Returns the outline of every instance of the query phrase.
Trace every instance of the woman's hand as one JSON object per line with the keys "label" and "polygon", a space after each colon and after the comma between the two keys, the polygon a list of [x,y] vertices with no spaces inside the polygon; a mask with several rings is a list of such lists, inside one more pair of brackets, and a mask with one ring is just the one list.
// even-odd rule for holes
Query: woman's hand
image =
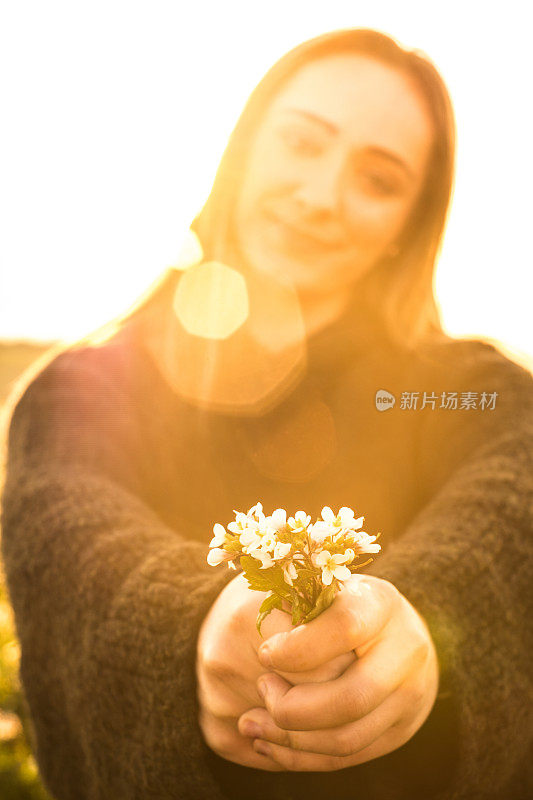
{"label": "woman's hand", "polygon": [[[272,672],[262,675],[258,682],[259,691],[264,687],[266,708],[255,708],[239,718],[239,730],[254,739],[254,747],[270,764],[273,760],[285,770],[306,771],[335,770],[359,764],[386,754],[400,747],[417,732],[429,715],[437,694],[439,674],[436,652],[426,624],[412,605],[390,582],[366,575],[349,579],[330,607],[312,622],[274,636],[259,649],[259,659]],[[348,650],[356,653],[357,659],[340,677],[321,684],[293,686],[279,675],[281,670],[296,672],[310,670]]]}
{"label": "woman's hand", "polygon": [[[264,670],[258,658],[258,649],[266,638],[292,629],[290,616],[280,611],[274,611],[264,621],[261,628],[264,639],[257,632],[256,621],[260,606],[267,594],[250,590],[244,575],[238,574],[221,592],[203,622],[198,639],[196,668],[199,706],[199,722],[205,740],[211,749],[224,758],[246,766],[275,771],[284,769],[277,762],[257,753],[252,746],[252,740],[240,732],[237,725],[239,717],[246,711],[264,705],[257,690],[257,680]],[[288,672],[280,673],[291,682],[331,680],[340,674],[355,658],[352,653],[343,655],[311,672],[300,670],[297,677]]]}

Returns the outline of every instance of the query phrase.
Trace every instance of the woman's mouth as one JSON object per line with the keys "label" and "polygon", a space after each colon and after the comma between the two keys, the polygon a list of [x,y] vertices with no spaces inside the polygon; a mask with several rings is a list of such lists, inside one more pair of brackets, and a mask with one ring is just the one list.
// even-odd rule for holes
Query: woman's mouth
{"label": "woman's mouth", "polygon": [[317,234],[286,219],[282,218],[270,211],[264,211],[264,214],[268,221],[273,224],[276,231],[278,240],[283,249],[291,254],[304,256],[315,255],[329,254],[333,251],[338,250],[340,246],[338,239],[334,240]]}

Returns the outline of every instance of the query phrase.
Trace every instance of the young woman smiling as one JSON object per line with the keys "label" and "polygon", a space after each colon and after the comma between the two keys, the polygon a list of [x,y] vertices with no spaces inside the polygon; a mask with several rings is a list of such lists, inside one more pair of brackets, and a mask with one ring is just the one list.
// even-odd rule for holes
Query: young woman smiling
{"label": "young woman smiling", "polygon": [[[252,93],[227,145],[208,200],[191,227],[202,250],[188,270],[169,269],[137,307],[108,329],[50,357],[13,400],[2,507],[3,553],[22,651],[21,675],[35,729],[37,759],[46,784],[58,798],[234,798],[284,800],[323,798],[491,800],[528,797],[529,666],[531,482],[532,376],[482,341],[452,341],[440,328],[432,280],[451,195],[455,144],[452,108],[441,77],[427,58],[374,31],[347,29],[306,41],[278,61]],[[305,510],[316,518],[323,506],[350,506],[365,516],[369,530],[382,532],[383,553],[339,593],[332,606],[308,625],[291,630],[283,613],[267,618],[262,641],[254,626],[262,595],[249,589],[243,576],[205,563],[212,527],[259,501],[268,509]],[[396,397],[396,404],[381,414],[375,397],[381,389]],[[497,401],[490,411],[473,400],[490,394]],[[421,401],[403,405],[404,392]]]}

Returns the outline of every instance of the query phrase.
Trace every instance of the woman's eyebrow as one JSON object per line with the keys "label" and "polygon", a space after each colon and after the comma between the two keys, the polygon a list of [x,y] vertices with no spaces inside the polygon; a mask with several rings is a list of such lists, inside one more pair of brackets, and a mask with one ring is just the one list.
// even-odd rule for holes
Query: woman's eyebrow
{"label": "woman's eyebrow", "polygon": [[[362,149],[364,154],[373,155],[380,157],[385,158],[404,170],[410,177],[415,177],[414,172],[407,162],[400,156],[392,151],[380,146],[374,145],[370,145]],[[331,134],[337,134],[340,130],[335,124],[316,114],[307,110],[295,108],[288,108],[284,110],[290,113],[295,113],[307,119],[320,125]]]}
{"label": "woman's eyebrow", "polygon": [[364,148],[364,153],[371,155],[376,155],[385,158],[401,168],[411,177],[415,177],[415,174],[413,170],[404,159],[392,151],[379,146],[368,146]]}
{"label": "woman's eyebrow", "polygon": [[290,113],[295,113],[304,117],[311,121],[318,123],[330,133],[335,134],[339,132],[339,128],[329,121],[320,116],[313,113],[309,111],[295,108],[288,108],[284,109]]}

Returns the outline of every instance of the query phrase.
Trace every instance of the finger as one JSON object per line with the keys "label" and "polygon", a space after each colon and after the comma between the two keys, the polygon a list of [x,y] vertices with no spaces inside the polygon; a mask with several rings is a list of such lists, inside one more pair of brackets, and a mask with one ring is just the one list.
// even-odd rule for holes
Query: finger
{"label": "finger", "polygon": [[340,655],[363,647],[374,640],[387,623],[400,602],[401,595],[391,582],[368,576],[354,576],[344,584],[329,608],[310,622],[299,626],[290,631],[276,634],[261,645],[258,654],[261,664],[269,669],[287,672],[298,672],[313,669]]}
{"label": "finger", "polygon": [[315,730],[321,728],[331,728],[361,719],[376,708],[401,685],[412,670],[412,652],[401,648],[394,640],[389,638],[378,643],[361,658],[355,662],[337,679],[327,682],[292,686],[275,673],[269,673],[258,678],[258,691],[264,698],[265,706],[278,726],[287,730]]}
{"label": "finger", "polygon": [[400,747],[416,732],[417,728],[410,732],[399,726],[390,729],[366,748],[350,756],[338,756],[324,755],[296,750],[259,739],[255,739],[253,743],[254,750],[265,757],[278,763],[284,770],[304,772],[334,771],[361,764],[387,754]]}
{"label": "finger", "polygon": [[212,714],[221,718],[225,717],[234,718],[239,716],[252,706],[259,705],[263,701],[258,693],[254,679],[246,679],[241,675],[236,674],[235,670],[220,663],[213,663],[210,667],[199,672],[197,678],[197,694],[200,706],[209,710]]}
{"label": "finger", "polygon": [[256,751],[280,764],[285,770],[298,771],[331,771],[361,764],[387,754],[397,749],[407,742],[420,728],[427,717],[428,709],[423,707],[416,716],[401,717],[397,723],[392,725],[381,735],[368,745],[357,752],[346,756],[316,754],[311,752],[298,750],[259,739],[254,739],[253,746]]}
{"label": "finger", "polygon": [[278,726],[265,708],[254,708],[242,715],[238,722],[238,729],[243,735],[264,740],[290,749],[323,755],[340,756],[350,756],[366,748],[404,718],[406,707],[406,698],[399,689],[389,697],[376,709],[361,720],[334,728],[306,731],[296,731],[286,730]]}
{"label": "finger", "polygon": [[239,733],[235,718],[231,722],[223,721],[215,717],[208,712],[202,711],[199,718],[201,730],[205,741],[212,751],[227,760],[244,766],[273,771],[279,771],[284,768],[270,758],[257,752],[252,745],[252,740]]}

